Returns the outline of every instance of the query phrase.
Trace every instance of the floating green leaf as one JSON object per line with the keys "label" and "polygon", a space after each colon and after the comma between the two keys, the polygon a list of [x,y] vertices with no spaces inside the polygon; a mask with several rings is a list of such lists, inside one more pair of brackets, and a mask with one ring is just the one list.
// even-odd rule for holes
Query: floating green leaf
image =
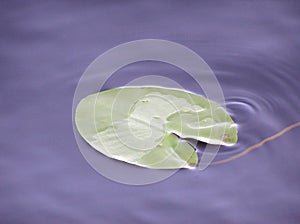
{"label": "floating green leaf", "polygon": [[211,144],[231,145],[237,141],[237,133],[236,126],[230,117],[222,107],[211,101],[203,97],[181,90],[157,87],[127,87],[113,89],[90,95],[81,100],[76,109],[75,121],[78,130],[82,137],[94,148],[109,157],[129,163],[145,167],[157,169],[172,169],[192,167],[196,166],[198,162],[198,157],[193,147],[182,138],[191,138]]}

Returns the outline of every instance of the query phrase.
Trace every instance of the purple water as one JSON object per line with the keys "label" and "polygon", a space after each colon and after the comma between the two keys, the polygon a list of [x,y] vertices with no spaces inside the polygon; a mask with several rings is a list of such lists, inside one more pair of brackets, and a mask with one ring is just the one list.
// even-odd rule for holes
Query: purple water
{"label": "purple water", "polygon": [[[1,149],[0,164],[0,223],[112,223],[300,223],[300,153],[298,148],[300,128],[295,129],[245,156],[230,163],[210,167],[204,171],[182,170],[163,182],[151,185],[136,187],[119,184],[102,177],[91,168],[80,154],[72,131],[72,100],[77,83],[85,69],[98,55],[119,44],[136,39],[155,38],[175,41],[192,49],[204,59],[215,73],[223,89],[228,110],[239,125],[239,142],[233,147],[221,147],[221,154],[232,155],[239,152],[295,122],[300,121],[300,75],[300,4],[296,1],[221,1],[203,3],[176,1],[138,1],[105,3],[97,1],[52,1],[42,3],[37,1],[0,1],[0,66],[1,76],[0,89],[1,93],[0,142]],[[132,64],[116,73],[106,84],[107,88],[120,86],[141,74],[161,74],[174,79],[191,91],[202,93],[183,72],[171,66],[152,62]]]}

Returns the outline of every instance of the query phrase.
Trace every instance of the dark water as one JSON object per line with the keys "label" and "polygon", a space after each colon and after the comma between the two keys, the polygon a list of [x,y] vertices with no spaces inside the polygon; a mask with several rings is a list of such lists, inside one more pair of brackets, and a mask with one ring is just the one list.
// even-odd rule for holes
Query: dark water
{"label": "dark water", "polygon": [[[204,223],[300,223],[300,179],[299,127],[243,157],[227,164],[211,167],[202,172],[191,170],[182,170],[170,178],[157,184],[137,187],[118,184],[106,179],[94,171],[85,161],[79,151],[74,138],[71,118],[73,94],[83,71],[93,59],[110,48],[122,43],[136,39],[151,38],[171,40],[187,46],[199,54],[214,71],[223,89],[228,110],[238,124],[240,142],[233,147],[221,148],[221,157],[235,154],[295,122],[300,121],[300,62],[300,4],[296,1],[218,1],[214,3],[196,3],[192,1],[141,2],[137,1],[104,3],[99,1],[64,1],[43,3],[35,1],[0,1],[0,28],[1,113],[0,200],[0,223]],[[173,78],[192,91],[201,92],[192,80],[185,77],[182,71],[169,66],[149,62],[128,66],[114,75],[105,86],[116,87],[140,74],[162,74]],[[122,79],[118,79],[118,74],[123,74]]]}

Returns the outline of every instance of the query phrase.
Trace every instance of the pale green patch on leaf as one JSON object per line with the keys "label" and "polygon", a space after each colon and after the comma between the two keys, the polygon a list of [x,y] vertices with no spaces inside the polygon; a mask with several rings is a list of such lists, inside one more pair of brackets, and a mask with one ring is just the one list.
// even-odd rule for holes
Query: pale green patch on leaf
{"label": "pale green patch on leaf", "polygon": [[90,95],[81,100],[76,109],[75,121],[78,130],[82,137],[94,148],[108,157],[144,167],[156,169],[172,169],[193,167],[197,165],[198,161],[198,157],[194,148],[186,141],[179,138],[191,138],[211,144],[231,145],[237,142],[237,133],[236,126],[231,118],[222,107],[211,101],[201,96],[181,90],[157,87],[126,87],[113,89]]}

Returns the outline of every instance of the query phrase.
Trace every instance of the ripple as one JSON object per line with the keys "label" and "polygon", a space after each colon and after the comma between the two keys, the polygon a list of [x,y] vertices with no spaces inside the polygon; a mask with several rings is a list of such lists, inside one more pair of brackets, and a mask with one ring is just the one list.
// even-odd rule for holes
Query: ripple
{"label": "ripple", "polygon": [[222,57],[223,59],[216,72],[217,77],[222,85],[226,100],[226,109],[233,119],[237,124],[239,139],[237,144],[229,147],[221,147],[218,154],[218,158],[231,156],[244,150],[254,144],[266,138],[275,132],[290,124],[300,120],[300,115],[295,111],[299,111],[298,94],[293,94],[299,91],[300,80],[295,78],[295,74],[297,70],[293,69],[290,62],[286,59],[277,55],[275,56],[267,56],[263,54],[254,54],[244,55],[228,53],[223,53]]}

